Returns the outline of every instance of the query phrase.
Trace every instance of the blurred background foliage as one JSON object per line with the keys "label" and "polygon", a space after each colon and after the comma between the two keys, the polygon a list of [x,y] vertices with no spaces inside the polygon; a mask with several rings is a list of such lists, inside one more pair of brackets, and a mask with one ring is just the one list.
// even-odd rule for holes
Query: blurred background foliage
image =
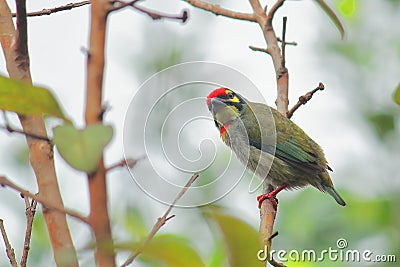
{"label": "blurred background foliage", "polygon": [[[357,142],[349,150],[357,150],[353,154],[344,152],[340,157],[345,162],[339,169],[335,168],[333,181],[341,181],[337,187],[348,204],[345,208],[338,207],[330,198],[311,188],[281,194],[275,229],[280,233],[274,240],[273,248],[277,250],[297,250],[314,249],[317,253],[330,247],[337,249],[336,240],[343,237],[348,241],[348,249],[370,250],[377,254],[396,254],[397,263],[368,263],[368,266],[398,266],[400,261],[400,177],[398,165],[400,161],[400,108],[399,104],[400,63],[400,0],[369,1],[353,0],[328,0],[341,15],[347,31],[345,40],[340,40],[334,31],[325,31],[329,22],[322,14],[312,26],[318,37],[312,45],[310,57],[321,72],[335,80],[338,89],[329,96],[344,103],[348,108],[337,112],[336,120],[345,120],[349,129],[336,129],[340,132],[357,132]],[[221,267],[264,266],[255,258],[259,249],[258,236],[258,213],[254,196],[247,197],[246,180],[217,205],[194,209],[177,209],[173,212],[178,216],[166,224],[132,266],[198,266]],[[191,60],[200,60],[212,54],[207,45],[212,39],[202,36],[212,29],[219,17],[196,11],[193,15],[199,16],[190,32],[183,26],[177,30],[161,23],[147,22],[140,34],[141,45],[129,51],[133,54],[121,53],[120,64],[125,67],[141,81],[158,71],[175,64]],[[111,187],[111,203],[113,231],[119,250],[118,262],[122,262],[146,235],[156,220],[167,207],[158,203],[153,206],[149,198],[138,199],[133,191],[128,194],[125,186],[112,182]],[[47,266],[52,258],[46,228],[39,210],[34,223],[29,266]],[[90,247],[92,237],[85,227],[73,220],[69,220],[80,257],[82,266],[93,266],[93,256]],[[10,156],[16,169],[27,166],[27,150],[16,140],[12,145],[13,151]],[[325,260],[322,266],[366,266],[366,262],[336,262]],[[317,262],[291,262],[287,265],[311,267],[322,265]],[[206,171],[201,174],[202,181],[213,181],[212,173]],[[0,266],[8,266],[3,250]],[[313,103],[314,99],[306,106],[301,108],[298,113],[305,112]],[[24,214],[20,211],[15,220],[23,221]],[[126,172],[120,171],[114,176],[127,177]],[[236,50],[232,57],[240,57],[240,52]],[[331,143],[339,143],[344,139],[334,139]],[[297,48],[289,48],[295,56]],[[302,74],[290,72],[291,77]],[[243,59],[251,65],[251,59]],[[312,120],[310,112],[307,119]],[[259,76],[265,71],[260,69]]]}

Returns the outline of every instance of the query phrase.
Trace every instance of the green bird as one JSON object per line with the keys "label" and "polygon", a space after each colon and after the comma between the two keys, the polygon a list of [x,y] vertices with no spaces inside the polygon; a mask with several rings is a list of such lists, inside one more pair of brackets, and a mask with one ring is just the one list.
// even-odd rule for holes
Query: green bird
{"label": "green bird", "polygon": [[276,194],[285,189],[295,189],[310,185],[332,196],[339,205],[346,206],[345,202],[335,189],[328,171],[332,171],[328,164],[323,152],[319,145],[314,141],[298,126],[289,119],[276,110],[264,104],[251,102],[228,88],[220,88],[211,92],[207,97],[207,105],[214,118],[215,125],[219,129],[222,140],[232,149],[238,158],[247,168],[274,187],[273,191],[258,197],[259,205],[267,198],[272,200],[276,209],[277,205]]}

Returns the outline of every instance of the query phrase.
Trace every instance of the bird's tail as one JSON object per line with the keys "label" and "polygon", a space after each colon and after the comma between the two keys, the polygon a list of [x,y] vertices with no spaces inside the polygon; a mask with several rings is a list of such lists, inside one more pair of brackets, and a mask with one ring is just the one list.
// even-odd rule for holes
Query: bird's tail
{"label": "bird's tail", "polygon": [[336,201],[339,205],[344,206],[346,206],[346,202],[343,199],[337,192],[333,187],[329,186],[324,186],[324,188],[328,194],[332,196]]}

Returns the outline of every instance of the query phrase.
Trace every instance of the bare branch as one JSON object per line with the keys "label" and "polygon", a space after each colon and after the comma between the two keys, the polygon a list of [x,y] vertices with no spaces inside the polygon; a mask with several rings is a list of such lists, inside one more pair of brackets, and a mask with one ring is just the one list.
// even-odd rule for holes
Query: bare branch
{"label": "bare branch", "polygon": [[132,159],[130,158],[126,159],[122,159],[122,160],[116,163],[111,165],[112,166],[107,167],[105,171],[108,172],[114,169],[123,167],[127,166],[129,168],[133,168],[138,162],[138,161],[142,160],[146,158],[147,157],[143,156],[136,159]]}
{"label": "bare branch", "polygon": [[6,125],[4,126],[0,125],[0,128],[6,129],[8,132],[13,133],[17,133],[27,136],[25,137],[29,137],[44,141],[51,142],[51,141],[48,137],[44,136],[41,136],[36,134],[24,132],[23,130],[16,129],[11,126],[4,110],[1,110],[2,114],[3,114],[3,118]]}
{"label": "bare branch", "polygon": [[8,239],[8,237],[5,229],[4,224],[2,219],[0,219],[0,229],[2,234],[6,249],[6,253],[9,259],[10,263],[12,267],[17,267],[17,262],[16,262],[14,250],[11,245]]}
{"label": "bare branch", "polygon": [[286,116],[289,118],[291,118],[296,110],[302,105],[305,105],[313,96],[316,92],[321,90],[321,91],[325,89],[325,87],[323,83],[319,83],[318,87],[317,87],[311,91],[306,93],[305,95],[300,96],[298,101],[291,109],[286,112]]}
{"label": "bare branch", "polygon": [[272,21],[273,18],[276,12],[283,4],[285,0],[278,0],[272,7],[269,12],[268,14],[268,18]]}
{"label": "bare branch", "polygon": [[284,69],[286,68],[285,47],[286,49],[286,30],[287,18],[285,15],[283,18],[282,36],[282,47],[281,45],[282,55],[281,68]]}
{"label": "bare branch", "polygon": [[17,133],[27,136],[25,137],[30,137],[32,138],[41,140],[46,141],[51,143],[51,140],[47,137],[38,135],[31,133],[24,132],[23,130],[20,130],[9,127],[11,126],[6,126],[0,125],[0,128],[4,129],[11,133]]}
{"label": "bare branch", "polygon": [[[287,45],[291,45],[296,46],[299,44],[297,42],[293,41],[285,41],[286,46]],[[277,36],[277,41],[280,42],[282,42],[282,39],[278,37]]]}
{"label": "bare branch", "polygon": [[6,186],[11,188],[17,191],[23,195],[25,197],[29,197],[34,200],[43,205],[44,209],[47,209],[54,210],[61,213],[66,214],[79,220],[85,223],[89,223],[88,218],[83,216],[80,214],[74,211],[65,209],[66,208],[55,206],[52,202],[48,201],[44,198],[39,195],[34,194],[30,192],[15,184],[3,176],[0,176],[0,186]]}
{"label": "bare branch", "polygon": [[36,200],[32,199],[32,201],[30,204],[28,197],[24,195],[22,195],[25,201],[26,211],[26,215],[27,223],[25,236],[23,253],[21,259],[20,266],[22,267],[26,267],[28,255],[30,247],[30,244],[32,229],[33,222],[36,210],[37,202]]}
{"label": "bare branch", "polygon": [[270,51],[268,49],[264,48],[257,47],[253,46],[249,46],[250,49],[254,51],[263,52],[269,54],[270,54]]}
{"label": "bare branch", "polygon": [[235,19],[248,21],[252,22],[256,22],[256,19],[254,14],[250,13],[243,13],[230,10],[220,7],[220,5],[207,3],[200,0],[182,0],[193,6],[210,12],[218,16],[219,15],[226,17]]}
{"label": "bare branch", "polygon": [[[120,10],[129,6],[147,15],[152,19],[154,20],[167,19],[180,20],[184,23],[187,21],[188,17],[188,11],[184,9],[180,15],[173,15],[160,13],[160,12],[141,7],[135,4],[141,0],[132,0],[128,2],[125,2],[121,0],[113,0],[112,3],[115,7],[109,11],[112,12]],[[118,7],[114,5],[119,4]]]}
{"label": "bare branch", "polygon": [[[262,8],[259,0],[249,0],[258,23],[263,33],[267,46],[267,50],[272,59],[276,75],[277,83],[277,96],[276,103],[278,111],[284,114],[288,109],[288,83],[289,77],[287,68],[282,63],[282,55],[272,23],[272,21],[276,12],[283,4],[285,0],[278,0],[272,7],[267,16],[266,12],[266,8]],[[282,263],[276,262],[270,254],[272,243],[271,237],[273,234],[273,229],[277,210],[276,212],[273,202],[269,199],[262,202],[260,210],[260,239],[267,249],[267,261],[274,266],[284,266]],[[271,192],[274,188],[265,182],[263,184],[263,195]]]}
{"label": "bare branch", "polygon": [[178,194],[172,203],[161,218],[159,218],[153,227],[138,249],[123,263],[121,267],[125,267],[132,263],[137,256],[143,251],[144,247],[148,244],[158,231],[166,222],[167,221],[175,216],[176,215],[173,215],[169,216],[169,214],[173,208],[180,199],[186,192],[196,180],[199,176],[199,174],[195,173],[189,180],[186,184]]}
{"label": "bare branch", "polygon": [[[63,11],[70,10],[74,8],[80,7],[82,6],[91,4],[91,1],[83,1],[81,2],[73,3],[69,3],[69,4],[57,7],[46,9],[39,11],[30,12],[26,14],[29,17],[41,16],[46,15],[50,15],[57,12]],[[12,17],[16,17],[16,13],[12,13]]]}

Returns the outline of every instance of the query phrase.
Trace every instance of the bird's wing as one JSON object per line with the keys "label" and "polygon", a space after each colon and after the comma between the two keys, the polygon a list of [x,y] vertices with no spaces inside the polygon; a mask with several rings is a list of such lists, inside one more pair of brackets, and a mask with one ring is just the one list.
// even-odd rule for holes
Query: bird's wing
{"label": "bird's wing", "polygon": [[308,172],[316,171],[322,171],[326,169],[319,164],[317,156],[313,153],[305,150],[297,144],[296,139],[290,138],[289,140],[281,142],[277,141],[275,152],[275,156],[293,166]]}
{"label": "bird's wing", "polygon": [[275,122],[279,121],[279,123],[275,123],[276,135],[275,150],[272,144],[262,145],[260,136],[268,134],[262,131],[258,131],[250,127],[250,131],[248,131],[250,145],[268,153],[273,154],[278,158],[299,169],[312,173],[316,171],[322,171],[329,168],[324,158],[322,159],[317,155],[322,153],[322,151],[318,145],[310,138],[306,134],[302,129],[274,109],[270,108],[271,111],[263,111],[269,108],[268,106],[256,103],[252,103],[252,108],[259,118],[258,119],[263,129],[266,125],[264,124],[271,122],[263,117],[273,117]]}

